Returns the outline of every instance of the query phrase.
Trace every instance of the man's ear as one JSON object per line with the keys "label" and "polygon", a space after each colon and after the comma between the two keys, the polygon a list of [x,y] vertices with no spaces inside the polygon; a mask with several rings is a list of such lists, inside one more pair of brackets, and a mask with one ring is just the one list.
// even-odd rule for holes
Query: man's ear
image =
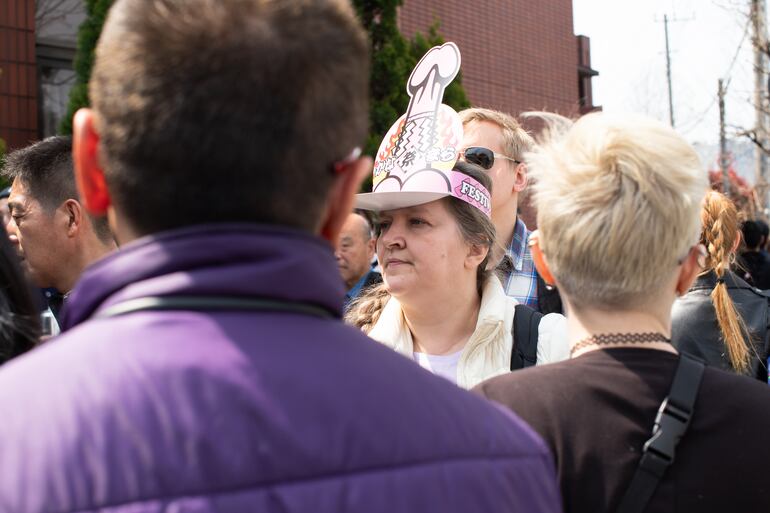
{"label": "man's ear", "polygon": [[67,229],[67,236],[71,238],[75,236],[82,227],[82,223],[84,222],[84,212],[79,202],[73,199],[67,199],[60,207],[60,208],[66,217]]}
{"label": "man's ear", "polygon": [[513,187],[515,192],[520,192],[524,190],[528,184],[527,167],[525,163],[520,163],[515,165],[514,172],[514,180]]}
{"label": "man's ear", "polygon": [[371,172],[373,163],[372,158],[367,156],[357,158],[349,162],[337,166],[334,181],[328,196],[325,215],[320,227],[320,235],[335,247],[340,234],[341,229],[348,216],[352,212],[356,194],[359,190],[362,182]]}
{"label": "man's ear", "polygon": [[684,295],[690,288],[697,277],[702,272],[702,268],[698,260],[705,255],[705,248],[700,244],[692,247],[682,264],[676,284],[676,294],[679,296]]}
{"label": "man's ear", "polygon": [[370,261],[374,255],[376,251],[376,239],[375,237],[371,237],[366,243],[367,247],[367,255],[369,259]]}
{"label": "man's ear", "polygon": [[106,215],[111,203],[111,198],[107,188],[103,170],[99,161],[99,150],[100,138],[95,126],[95,114],[91,109],[83,108],[76,112],[73,121],[73,156],[75,175],[78,190],[84,206],[93,215],[99,217]]}

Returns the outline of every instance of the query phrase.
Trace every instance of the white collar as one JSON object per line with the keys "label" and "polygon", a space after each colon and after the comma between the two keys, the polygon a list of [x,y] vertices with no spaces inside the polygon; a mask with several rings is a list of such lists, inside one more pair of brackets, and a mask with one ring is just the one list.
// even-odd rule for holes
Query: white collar
{"label": "white collar", "polygon": [[[401,304],[395,297],[391,297],[386,304],[378,320],[368,334],[369,336],[402,354],[411,358],[414,350],[414,345],[412,335],[406,323]],[[482,293],[482,298],[474,335],[485,332],[491,329],[499,329],[504,324],[508,299],[498,278],[493,273],[486,281]]]}

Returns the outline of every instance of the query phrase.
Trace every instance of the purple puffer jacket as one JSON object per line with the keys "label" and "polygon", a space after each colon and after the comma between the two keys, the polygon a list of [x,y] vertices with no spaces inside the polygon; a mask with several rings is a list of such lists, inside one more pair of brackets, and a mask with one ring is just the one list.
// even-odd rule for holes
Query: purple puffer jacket
{"label": "purple puffer jacket", "polygon": [[210,225],[175,231],[137,241],[91,267],[68,299],[64,335],[0,369],[0,511],[13,513],[90,511],[125,512],[462,512],[558,512],[560,504],[552,462],[544,443],[519,419],[433,375],[339,321],[292,313],[264,312],[139,312],[107,319],[88,319],[107,306],[150,294],[256,296],[315,303],[339,313],[344,292],[330,246],[317,238],[289,230],[243,225]]}

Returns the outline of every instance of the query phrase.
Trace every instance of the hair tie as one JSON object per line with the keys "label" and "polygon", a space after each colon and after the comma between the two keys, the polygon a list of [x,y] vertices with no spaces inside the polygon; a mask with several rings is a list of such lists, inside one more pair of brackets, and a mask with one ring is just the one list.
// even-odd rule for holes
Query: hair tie
{"label": "hair tie", "polygon": [[724,277],[718,277],[716,281],[717,285],[720,284],[724,284],[725,282],[725,281]]}

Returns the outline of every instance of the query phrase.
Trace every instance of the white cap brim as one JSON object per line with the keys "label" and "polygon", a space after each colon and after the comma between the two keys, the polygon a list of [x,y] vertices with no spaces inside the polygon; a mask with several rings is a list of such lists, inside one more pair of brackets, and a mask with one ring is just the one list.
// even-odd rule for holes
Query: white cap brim
{"label": "white cap brim", "polygon": [[356,208],[365,210],[380,211],[390,210],[415,206],[431,202],[452,195],[448,192],[401,191],[391,191],[387,192],[360,193],[356,195]]}

